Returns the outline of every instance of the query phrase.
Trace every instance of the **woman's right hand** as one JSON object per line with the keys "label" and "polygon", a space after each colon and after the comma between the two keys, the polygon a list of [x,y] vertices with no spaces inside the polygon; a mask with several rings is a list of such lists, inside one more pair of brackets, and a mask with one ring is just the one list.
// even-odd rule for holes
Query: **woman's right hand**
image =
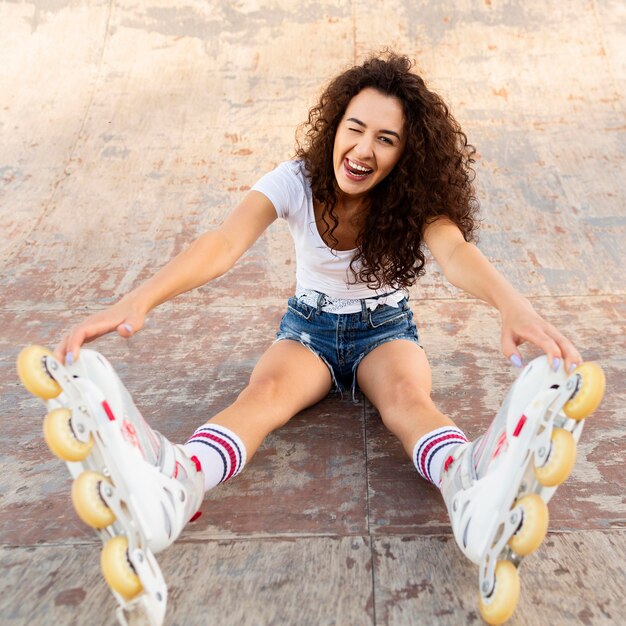
{"label": "woman's right hand", "polygon": [[54,353],[59,360],[70,365],[78,359],[80,348],[83,343],[87,343],[116,330],[121,337],[128,338],[137,333],[144,325],[146,313],[139,305],[129,298],[122,298],[118,303],[100,312],[89,316],[82,322],[72,327],[55,348]]}

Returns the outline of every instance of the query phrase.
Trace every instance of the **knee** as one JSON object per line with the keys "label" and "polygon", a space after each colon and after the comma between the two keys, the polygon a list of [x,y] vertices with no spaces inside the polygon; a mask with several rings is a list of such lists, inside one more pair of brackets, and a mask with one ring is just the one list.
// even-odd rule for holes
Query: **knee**
{"label": "knee", "polygon": [[282,393],[279,381],[269,375],[251,380],[238,397],[237,402],[245,403],[248,409],[255,413],[251,417],[256,420],[261,420],[266,424],[268,432],[276,429],[285,424],[292,416],[289,412],[288,408],[284,405],[284,393]]}
{"label": "knee", "polygon": [[387,391],[379,409],[383,424],[391,431],[396,433],[407,427],[407,423],[412,422],[423,416],[431,414],[436,409],[428,391],[415,385],[415,381],[410,382],[401,380],[396,380]]}

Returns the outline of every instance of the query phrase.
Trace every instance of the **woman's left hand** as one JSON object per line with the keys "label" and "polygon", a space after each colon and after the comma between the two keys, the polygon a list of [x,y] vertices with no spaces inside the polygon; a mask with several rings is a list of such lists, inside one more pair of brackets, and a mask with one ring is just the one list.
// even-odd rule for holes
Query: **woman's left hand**
{"label": "woman's left hand", "polygon": [[522,367],[522,358],[518,350],[519,346],[525,342],[529,342],[539,347],[547,354],[548,358],[554,369],[558,369],[560,361],[564,360],[565,369],[568,373],[573,366],[582,363],[582,357],[571,342],[554,327],[542,318],[534,309],[527,299],[522,297],[509,302],[505,308],[501,309],[502,323],[502,351],[516,367]]}

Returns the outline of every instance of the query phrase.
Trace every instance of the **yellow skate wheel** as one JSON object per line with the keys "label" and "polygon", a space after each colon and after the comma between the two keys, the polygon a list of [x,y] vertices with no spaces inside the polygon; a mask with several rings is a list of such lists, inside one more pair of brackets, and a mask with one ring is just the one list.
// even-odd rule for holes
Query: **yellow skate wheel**
{"label": "yellow skate wheel", "polygon": [[42,399],[47,400],[57,397],[61,392],[61,388],[57,382],[51,377],[46,368],[44,362],[44,357],[48,356],[52,356],[52,352],[40,346],[35,345],[31,345],[24,348],[20,353],[17,360],[17,372],[23,386],[32,394]]}
{"label": "yellow skate wheel", "polygon": [[605,389],[605,378],[603,370],[597,363],[591,362],[587,362],[582,364],[574,370],[573,376],[577,374],[581,376],[582,380],[579,388],[574,397],[567,402],[563,408],[564,413],[569,417],[576,420],[581,420],[587,417],[597,409],[602,399]]}
{"label": "yellow skate wheel", "polygon": [[78,476],[72,485],[71,496],[74,507],[78,515],[82,521],[93,528],[100,529],[104,528],[114,522],[116,518],[114,513],[107,505],[102,498],[100,494],[100,483],[111,484],[102,474],[91,471],[85,471]]}
{"label": "yellow skate wheel", "polygon": [[508,561],[500,561],[496,564],[495,575],[495,587],[491,595],[487,598],[480,597],[479,606],[480,613],[484,621],[491,625],[497,625],[502,624],[508,620],[514,612],[519,598],[520,590],[519,576],[517,570],[513,564]]}
{"label": "yellow skate wheel", "polygon": [[513,507],[522,506],[523,517],[521,526],[511,538],[508,543],[512,550],[520,556],[525,556],[535,551],[542,543],[547,533],[549,517],[548,509],[546,504],[538,494],[529,494],[519,499]]}
{"label": "yellow skate wheel", "polygon": [[576,443],[573,436],[569,431],[559,428],[554,428],[551,438],[551,446],[547,461],[543,466],[539,467],[535,466],[534,471],[536,478],[543,486],[552,487],[559,485],[565,481],[570,475],[576,460]]}
{"label": "yellow skate wheel", "polygon": [[119,535],[110,539],[105,545],[101,554],[101,569],[104,577],[109,587],[121,595],[124,599],[129,600],[139,594],[143,588],[141,582],[128,558],[128,541],[126,537]]}
{"label": "yellow skate wheel", "polygon": [[84,460],[89,454],[93,445],[93,440],[92,438],[86,443],[77,439],[71,425],[71,411],[66,408],[57,408],[47,414],[44,419],[43,426],[44,437],[48,446],[53,453],[62,460],[76,462]]}

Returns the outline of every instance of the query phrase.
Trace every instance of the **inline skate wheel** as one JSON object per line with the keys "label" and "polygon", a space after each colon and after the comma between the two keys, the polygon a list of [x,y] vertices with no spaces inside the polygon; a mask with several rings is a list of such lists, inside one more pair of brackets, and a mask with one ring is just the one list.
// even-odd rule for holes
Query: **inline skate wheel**
{"label": "inline skate wheel", "polygon": [[575,394],[563,407],[564,413],[569,417],[576,420],[581,420],[585,418],[595,411],[601,402],[605,388],[605,377],[602,369],[596,362],[588,362],[582,364],[574,370],[572,376],[579,375],[582,379],[579,388]]}
{"label": "inline skate wheel", "polygon": [[495,586],[490,596],[484,599],[481,593],[479,605],[480,614],[485,622],[491,625],[498,625],[502,624],[508,620],[514,612],[519,598],[520,590],[520,584],[518,572],[514,565],[508,561],[500,561],[496,564],[495,573]]}
{"label": "inline skate wheel", "polygon": [[542,543],[547,533],[549,516],[548,509],[546,504],[538,494],[528,494],[519,499],[513,507],[521,506],[523,518],[520,527],[508,542],[512,550],[517,554],[521,556],[525,556],[535,551]]}
{"label": "inline skate wheel", "polygon": [[17,360],[17,372],[23,386],[32,394],[42,399],[47,400],[57,397],[61,392],[61,387],[49,374],[45,364],[45,356],[53,356],[52,352],[40,346],[35,345],[31,345],[24,348],[20,353]]}
{"label": "inline skate wheel", "polygon": [[561,484],[568,478],[574,466],[576,459],[576,443],[574,437],[569,431],[559,428],[555,428],[552,433],[550,450],[545,464],[539,467],[535,466],[534,472],[537,479],[544,487],[553,487]]}
{"label": "inline skate wheel", "polygon": [[124,536],[119,535],[108,540],[103,549],[101,555],[101,569],[104,577],[109,587],[121,595],[124,599],[129,600],[139,594],[143,588],[141,582],[128,558],[128,539]]}
{"label": "inline skate wheel", "polygon": [[112,524],[115,521],[116,517],[112,510],[107,506],[100,493],[100,487],[102,483],[110,485],[110,482],[101,474],[91,471],[85,471],[77,477],[72,486],[71,495],[73,504],[76,511],[81,520],[92,528],[101,529]]}
{"label": "inline skate wheel", "polygon": [[71,411],[66,408],[57,408],[48,413],[44,419],[43,426],[44,438],[50,450],[59,458],[65,461],[78,462],[84,460],[89,454],[93,445],[93,441],[92,437],[88,442],[83,442],[76,438],[71,423]]}

